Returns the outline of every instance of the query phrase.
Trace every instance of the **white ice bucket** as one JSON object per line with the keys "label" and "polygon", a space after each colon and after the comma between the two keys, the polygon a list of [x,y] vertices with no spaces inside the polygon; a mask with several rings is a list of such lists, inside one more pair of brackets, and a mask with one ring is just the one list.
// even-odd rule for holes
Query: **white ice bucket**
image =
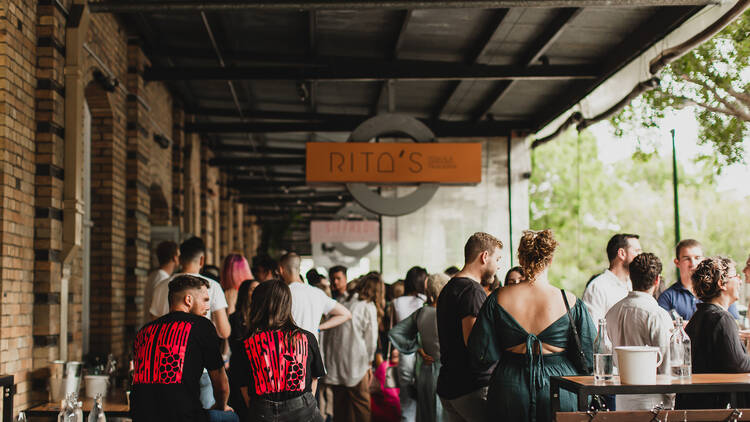
{"label": "white ice bucket", "polygon": [[615,348],[618,359],[618,365],[620,380],[621,384],[634,384],[641,385],[656,384],[657,367],[662,363],[662,355],[658,347],[646,346],[621,346]]}

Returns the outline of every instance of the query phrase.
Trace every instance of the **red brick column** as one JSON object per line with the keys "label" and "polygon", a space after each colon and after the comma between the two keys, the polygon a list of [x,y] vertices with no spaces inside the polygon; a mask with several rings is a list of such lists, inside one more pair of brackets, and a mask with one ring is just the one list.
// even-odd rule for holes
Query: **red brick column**
{"label": "red brick column", "polygon": [[[245,231],[244,218],[244,209],[243,204],[239,203],[235,203],[234,209],[235,211],[234,226],[234,252],[244,254]],[[235,198],[237,198],[237,194],[235,189]]]}
{"label": "red brick column", "polygon": [[125,305],[124,301],[125,287],[125,220],[126,146],[124,118],[113,105],[110,98],[113,94],[105,92],[95,81],[86,88],[86,99],[92,113],[92,124],[91,207],[92,211],[90,287],[90,352],[100,354],[115,353],[118,357],[125,351],[124,332]]}
{"label": "red brick column", "polygon": [[231,229],[232,213],[230,193],[227,184],[228,177],[225,171],[221,171],[219,193],[220,191],[220,216],[219,220],[220,242],[220,254],[223,258],[232,251],[232,234]]}
{"label": "red brick column", "polygon": [[173,112],[173,127],[172,136],[173,140],[172,149],[172,182],[173,186],[172,193],[172,225],[179,227],[181,233],[186,230],[185,219],[185,190],[186,186],[185,179],[185,152],[186,136],[184,129],[186,116],[183,110],[179,108],[175,108]]}
{"label": "red brick column", "polygon": [[[33,280],[33,370],[31,391],[26,400],[31,401],[39,401],[47,398],[45,373],[42,369],[59,356],[60,312],[60,291],[63,213],[62,209],[63,193],[64,98],[65,94],[63,71],[65,59],[64,38],[65,17],[60,9],[51,4],[37,6],[36,44],[37,60],[36,107],[35,114],[37,130],[35,138],[34,249],[35,254]],[[16,395],[16,404],[25,400]]]}
{"label": "red brick column", "polygon": [[206,259],[205,261],[207,265],[215,265],[220,266],[222,257],[221,253],[219,237],[220,233],[219,226],[220,214],[219,209],[220,205],[219,194],[219,174],[218,169],[209,165],[210,158],[213,158],[213,153],[205,143],[201,143],[201,167],[200,174],[201,180],[200,189],[201,229],[201,235],[207,247]]}
{"label": "red brick column", "polygon": [[144,288],[150,264],[150,238],[151,234],[150,211],[150,192],[149,155],[152,142],[146,116],[149,111],[144,104],[144,82],[142,77],[143,71],[148,62],[139,45],[131,42],[128,47],[127,102],[127,147],[126,246],[125,309],[125,344],[130,345],[137,329],[140,316],[143,311],[143,302],[136,299]]}

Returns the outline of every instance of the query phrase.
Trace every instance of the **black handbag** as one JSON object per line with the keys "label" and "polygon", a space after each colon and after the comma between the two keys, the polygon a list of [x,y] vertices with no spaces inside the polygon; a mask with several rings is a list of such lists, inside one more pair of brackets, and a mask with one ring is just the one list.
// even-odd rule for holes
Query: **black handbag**
{"label": "black handbag", "polygon": [[[565,291],[561,289],[563,300],[565,304],[570,326],[570,336],[575,344],[574,348],[568,347],[567,349],[568,357],[579,372],[580,374],[589,375],[593,373],[593,368],[589,366],[588,362],[582,349],[581,340],[571,314],[569,305]],[[594,410],[607,410],[606,399],[600,395],[592,395],[591,397],[590,408]],[[568,343],[570,346],[570,341]]]}

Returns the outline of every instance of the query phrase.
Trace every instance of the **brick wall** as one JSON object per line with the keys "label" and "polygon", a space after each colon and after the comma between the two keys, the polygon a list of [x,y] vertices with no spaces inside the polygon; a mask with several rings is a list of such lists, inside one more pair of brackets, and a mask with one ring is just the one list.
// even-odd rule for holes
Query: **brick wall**
{"label": "brick wall", "polygon": [[[94,353],[113,353],[121,358],[131,350],[130,338],[137,328],[136,317],[141,313],[144,280],[149,263],[151,225],[176,225],[183,232],[203,236],[208,248],[207,263],[219,265],[226,252],[243,250],[250,259],[258,244],[259,230],[252,217],[245,215],[233,192],[226,190],[226,202],[222,204],[220,170],[208,165],[213,153],[198,135],[184,133],[185,122],[193,119],[184,113],[163,83],[144,83],[141,72],[149,60],[116,17],[104,14],[92,14],[83,61],[84,94],[91,118],[91,201],[90,268],[83,268],[83,252],[74,259],[67,298],[61,298],[62,253],[65,114],[65,56],[66,22],[71,0],[0,0],[0,296],[0,373],[15,375],[17,384],[16,411],[47,397],[46,380],[48,363],[60,356],[61,302],[67,299],[68,359],[82,359],[84,346],[83,323],[88,322],[90,332],[89,350]],[[90,319],[83,322],[84,274],[90,273]],[[95,73],[120,82],[114,90],[106,90]],[[166,149],[156,143],[155,134],[168,140]]]}
{"label": "brick wall", "polygon": [[19,401],[27,400],[30,387],[29,371],[32,365],[32,316],[34,263],[35,161],[34,140],[35,130],[34,101],[36,82],[34,68],[36,60],[35,38],[36,2],[28,0],[2,0],[0,4],[0,200],[0,297],[0,373],[14,375],[17,385]]}

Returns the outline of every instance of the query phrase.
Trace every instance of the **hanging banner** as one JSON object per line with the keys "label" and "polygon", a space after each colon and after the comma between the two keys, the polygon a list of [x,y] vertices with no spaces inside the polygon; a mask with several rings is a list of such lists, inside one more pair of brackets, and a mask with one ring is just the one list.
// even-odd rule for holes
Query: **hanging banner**
{"label": "hanging banner", "polygon": [[379,223],[376,221],[357,221],[339,220],[337,221],[311,221],[311,243],[350,242],[379,242]]}
{"label": "hanging banner", "polygon": [[418,183],[460,184],[475,184],[481,182],[482,160],[482,149],[480,143],[403,142],[396,143],[342,142],[311,142],[307,144],[306,161],[306,182],[347,183],[357,182],[366,183],[405,184]]}

